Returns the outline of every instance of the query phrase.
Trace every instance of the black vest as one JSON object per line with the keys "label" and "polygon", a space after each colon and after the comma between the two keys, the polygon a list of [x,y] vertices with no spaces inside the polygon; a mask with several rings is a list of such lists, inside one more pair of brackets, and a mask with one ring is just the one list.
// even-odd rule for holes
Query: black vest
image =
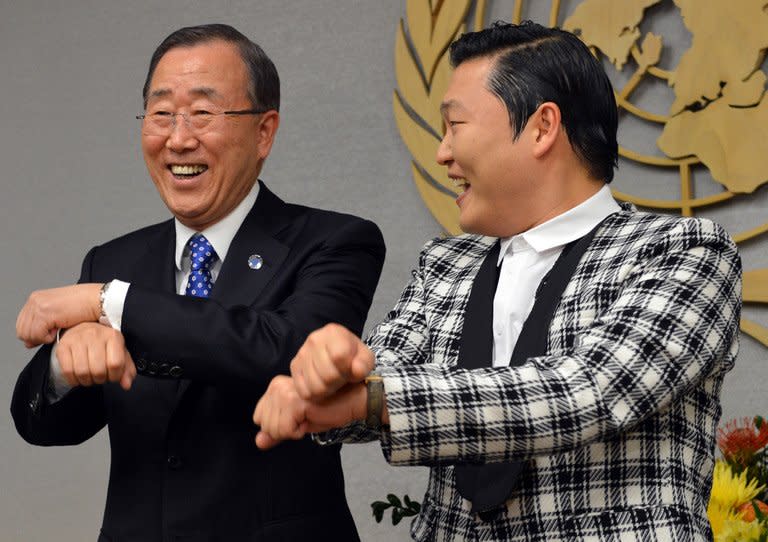
{"label": "black vest", "polygon": [[[512,355],[510,366],[521,366],[530,358],[546,354],[550,323],[564,291],[585,251],[589,246],[599,225],[585,236],[566,245],[553,267],[545,276],[537,289],[533,307],[522,329]],[[493,315],[493,302],[499,273],[498,258],[500,249],[498,241],[484,260],[474,282],[467,305],[461,339],[457,367],[464,369],[488,368],[492,359],[493,337],[492,333]],[[491,519],[495,510],[507,500],[525,466],[524,462],[455,465],[457,489],[464,498],[472,502],[471,512],[480,514],[482,519]]]}

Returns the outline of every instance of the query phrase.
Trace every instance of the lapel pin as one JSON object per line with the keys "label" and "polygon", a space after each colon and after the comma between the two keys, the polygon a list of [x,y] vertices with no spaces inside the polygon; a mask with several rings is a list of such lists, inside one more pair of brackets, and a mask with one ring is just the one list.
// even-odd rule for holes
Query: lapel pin
{"label": "lapel pin", "polygon": [[257,254],[254,254],[248,257],[248,265],[251,269],[258,270],[262,268],[263,264],[263,260],[261,256]]}

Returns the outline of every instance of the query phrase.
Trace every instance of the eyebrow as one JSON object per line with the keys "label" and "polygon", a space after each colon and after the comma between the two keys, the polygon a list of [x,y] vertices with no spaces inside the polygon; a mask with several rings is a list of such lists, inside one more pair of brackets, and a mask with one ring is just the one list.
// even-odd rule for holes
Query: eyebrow
{"label": "eyebrow", "polygon": [[[189,91],[189,94],[202,97],[211,98],[222,98],[221,94],[212,87],[195,87]],[[172,93],[171,89],[165,88],[157,89],[151,92],[148,99],[159,98],[163,98],[168,96]]]}
{"label": "eyebrow", "polygon": [[445,114],[449,109],[465,109],[458,101],[452,99],[441,103],[440,110],[441,114]]}

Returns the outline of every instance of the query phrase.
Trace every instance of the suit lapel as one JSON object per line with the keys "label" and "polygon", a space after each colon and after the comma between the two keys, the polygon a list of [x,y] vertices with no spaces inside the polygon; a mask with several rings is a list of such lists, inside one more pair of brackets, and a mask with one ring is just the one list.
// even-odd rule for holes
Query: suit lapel
{"label": "suit lapel", "polygon": [[[259,196],[234,237],[211,293],[211,299],[215,300],[227,307],[235,305],[251,305],[281,267],[291,248],[274,237],[291,224],[287,205],[260,181]],[[253,269],[248,265],[249,258],[254,255],[260,256],[263,263],[260,269]],[[178,400],[185,393],[190,384],[190,380],[182,380],[178,388]]]}
{"label": "suit lapel", "polygon": [[[287,205],[260,183],[259,195],[253,207],[246,217],[233,240],[214,286],[211,297],[226,306],[239,304],[250,305],[255,301],[260,293],[278,271],[291,249],[274,236],[291,223],[286,212]],[[249,258],[257,254],[263,262],[260,269],[252,269],[249,265]]]}
{"label": "suit lapel", "polygon": [[129,281],[139,286],[170,293],[175,293],[176,287],[174,256],[175,250],[175,233],[173,221],[168,221],[165,226],[159,234],[148,240],[147,249],[144,254],[136,259],[136,263]]}

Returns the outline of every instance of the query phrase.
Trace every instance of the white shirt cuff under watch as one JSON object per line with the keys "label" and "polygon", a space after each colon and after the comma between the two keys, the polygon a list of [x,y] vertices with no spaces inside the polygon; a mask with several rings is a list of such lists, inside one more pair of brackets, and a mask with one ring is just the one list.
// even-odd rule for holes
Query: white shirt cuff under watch
{"label": "white shirt cuff under watch", "polygon": [[[100,300],[101,304],[101,315],[99,322],[120,331],[124,305],[130,283],[124,282],[116,279],[104,284]],[[49,404],[52,404],[60,399],[72,388],[63,377],[58,359],[56,355],[56,346],[51,350],[48,388],[46,393]],[[56,345],[59,341],[59,333],[57,333]]]}

